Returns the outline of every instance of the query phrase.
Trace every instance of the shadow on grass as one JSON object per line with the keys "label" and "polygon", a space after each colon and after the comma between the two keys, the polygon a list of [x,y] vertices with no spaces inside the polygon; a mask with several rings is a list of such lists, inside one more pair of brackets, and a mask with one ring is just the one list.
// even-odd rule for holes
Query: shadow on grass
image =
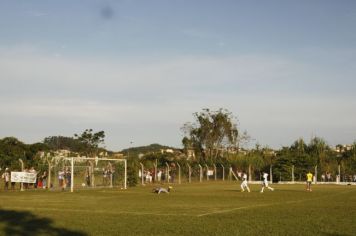
{"label": "shadow on grass", "polygon": [[55,236],[59,235],[80,236],[86,236],[87,234],[82,232],[74,231],[63,228],[53,226],[53,220],[47,218],[39,217],[29,212],[25,211],[17,211],[0,209],[0,235],[12,236],[15,235],[46,235]]}
{"label": "shadow on grass", "polygon": [[329,233],[323,232],[322,235],[325,236],[352,236],[348,234],[333,233]]}

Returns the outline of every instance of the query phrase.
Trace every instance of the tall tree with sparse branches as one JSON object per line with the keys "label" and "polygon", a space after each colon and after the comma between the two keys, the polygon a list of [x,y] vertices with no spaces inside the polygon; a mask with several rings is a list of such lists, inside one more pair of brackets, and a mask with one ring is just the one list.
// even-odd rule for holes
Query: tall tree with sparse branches
{"label": "tall tree with sparse branches", "polygon": [[86,129],[82,134],[78,135],[79,134],[74,134],[74,136],[79,142],[83,144],[85,148],[85,152],[87,156],[96,156],[98,151],[99,145],[104,143],[105,133],[104,131],[100,131],[95,133],[93,133],[93,129]]}
{"label": "tall tree with sparse branches", "polygon": [[212,111],[208,109],[204,109],[200,112],[194,113],[195,123],[187,123],[181,128],[185,134],[185,136],[182,141],[184,148],[194,149],[196,153],[205,160],[214,160],[220,155],[225,148],[232,145],[236,145],[238,138],[237,119],[227,110],[222,108],[216,111]]}

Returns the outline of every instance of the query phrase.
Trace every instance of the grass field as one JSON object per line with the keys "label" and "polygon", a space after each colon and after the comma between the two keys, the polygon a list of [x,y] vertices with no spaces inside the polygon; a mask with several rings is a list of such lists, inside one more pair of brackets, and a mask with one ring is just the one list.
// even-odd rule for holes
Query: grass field
{"label": "grass field", "polygon": [[174,185],[173,193],[157,195],[150,192],[153,186],[139,187],[123,190],[84,190],[72,193],[40,190],[23,192],[0,192],[0,235],[150,235],[322,235],[356,235],[356,186],[336,186],[329,185],[313,186],[313,192],[306,192],[303,185],[274,185],[275,191],[267,191],[261,195],[259,185],[252,185],[252,193],[240,192],[238,182],[211,182],[210,183]]}

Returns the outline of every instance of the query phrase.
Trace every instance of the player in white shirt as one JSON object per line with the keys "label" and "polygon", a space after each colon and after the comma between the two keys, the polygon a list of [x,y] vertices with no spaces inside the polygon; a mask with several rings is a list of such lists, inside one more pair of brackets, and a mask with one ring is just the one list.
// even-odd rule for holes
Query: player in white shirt
{"label": "player in white shirt", "polygon": [[274,191],[274,190],[273,188],[268,186],[268,174],[266,173],[263,174],[263,179],[261,193],[263,193],[265,187],[272,191]]}
{"label": "player in white shirt", "polygon": [[169,194],[171,190],[173,187],[171,186],[167,187],[169,188],[158,187],[153,189],[152,192],[159,194],[163,192],[164,193],[165,193]]}
{"label": "player in white shirt", "polygon": [[249,193],[250,191],[250,190],[248,186],[247,179],[247,175],[248,174],[244,173],[242,175],[241,191],[242,192],[246,191],[245,190],[245,187]]}

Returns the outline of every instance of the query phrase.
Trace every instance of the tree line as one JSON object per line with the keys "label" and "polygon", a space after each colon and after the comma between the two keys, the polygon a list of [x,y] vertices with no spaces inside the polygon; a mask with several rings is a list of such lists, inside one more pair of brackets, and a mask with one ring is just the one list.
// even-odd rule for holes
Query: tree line
{"label": "tree line", "polygon": [[323,138],[317,137],[312,138],[308,144],[302,139],[298,139],[291,145],[277,150],[273,150],[267,146],[263,147],[258,144],[253,148],[248,150],[243,149],[244,144],[248,143],[251,137],[245,132],[241,132],[238,127],[238,122],[236,117],[232,113],[225,109],[221,109],[214,111],[205,108],[201,111],[193,114],[195,121],[184,124],[182,128],[184,135],[182,142],[185,152],[193,151],[196,161],[209,164],[218,163],[224,163],[256,174],[267,171],[273,166],[274,172],[274,179],[287,180],[291,178],[291,167],[296,177],[301,179],[309,171],[314,171],[315,166],[319,171],[318,176],[329,173],[336,175],[340,165],[343,176],[347,176],[356,174],[356,142],[346,147],[340,144],[336,146],[336,149],[329,146]]}
{"label": "tree line", "polygon": [[[165,153],[160,151],[171,147],[154,144],[142,147],[133,147],[122,150],[123,154],[129,158],[129,173],[131,173],[131,183],[136,182],[135,178],[139,168],[139,161],[151,167],[154,163],[163,168],[167,163],[189,163],[193,165],[204,164],[210,165],[215,164],[221,164],[245,171],[250,171],[257,179],[260,172],[268,171],[273,165],[274,180],[290,180],[292,166],[296,179],[304,177],[305,173],[318,167],[318,174],[329,173],[336,175],[339,165],[344,176],[356,174],[356,142],[347,147],[340,145],[335,148],[329,146],[323,138],[317,137],[312,138],[308,143],[302,139],[298,139],[289,146],[274,150],[266,146],[257,145],[249,150],[244,148],[251,138],[247,133],[240,130],[237,118],[229,111],[225,109],[214,110],[204,109],[193,114],[194,121],[183,124],[181,131],[183,132],[182,149],[176,148],[174,153]],[[45,153],[53,156],[55,151],[65,149],[76,154],[92,157],[104,151],[112,154],[102,146],[106,137],[104,131],[95,132],[91,129],[86,129],[80,134],[74,134],[73,137],[55,136],[45,137],[42,143],[26,144],[13,137],[6,137],[0,140],[0,168],[20,169],[20,165],[18,160],[22,159],[27,167],[39,165],[42,160],[38,153]]]}
{"label": "tree line", "polygon": [[26,144],[14,137],[6,137],[0,140],[0,168],[4,169],[6,167],[19,170],[20,168],[20,164],[19,159],[21,159],[27,167],[35,167],[44,162],[42,155],[45,153],[48,157],[54,156],[56,151],[61,150],[68,150],[76,155],[95,156],[100,152],[106,150],[99,145],[104,143],[105,133],[104,131],[95,132],[91,129],[86,129],[82,134],[76,134],[72,137],[56,136],[52,136],[44,138],[43,142],[40,142],[32,144]]}

